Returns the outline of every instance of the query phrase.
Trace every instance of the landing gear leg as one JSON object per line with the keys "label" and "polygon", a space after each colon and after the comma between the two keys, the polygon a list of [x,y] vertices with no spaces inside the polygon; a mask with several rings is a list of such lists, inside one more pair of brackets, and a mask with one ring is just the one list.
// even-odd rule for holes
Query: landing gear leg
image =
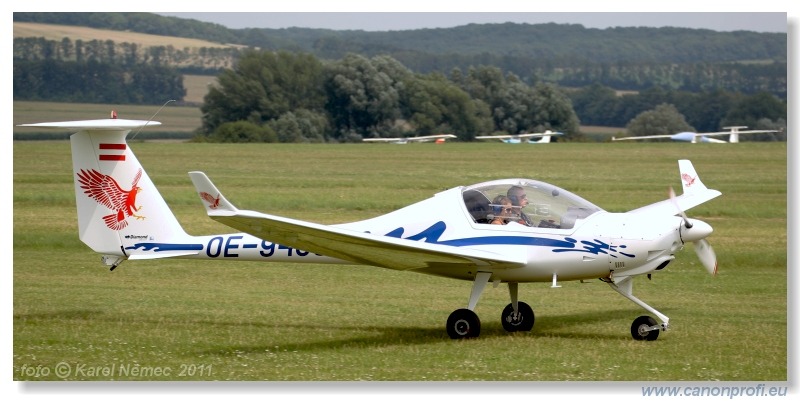
{"label": "landing gear leg", "polygon": [[660,331],[667,331],[669,327],[669,318],[637,298],[632,295],[632,283],[633,277],[626,276],[608,283],[614,290],[646,310],[655,315],[663,322],[660,326],[654,318],[647,316],[640,316],[632,323],[631,330],[632,337],[636,340],[642,340],[653,341],[657,339]]}
{"label": "landing gear leg", "polygon": [[480,321],[474,310],[483,291],[490,279],[492,273],[486,272],[478,272],[475,278],[468,306],[469,307],[456,310],[448,318],[446,327],[448,335],[453,339],[470,338],[478,337],[480,333]]}
{"label": "landing gear leg", "polygon": [[505,307],[502,313],[501,320],[504,329],[509,332],[524,331],[528,331],[532,330],[534,323],[534,313],[531,307],[526,303],[518,301],[518,283],[508,283],[509,293],[511,299],[511,303]]}

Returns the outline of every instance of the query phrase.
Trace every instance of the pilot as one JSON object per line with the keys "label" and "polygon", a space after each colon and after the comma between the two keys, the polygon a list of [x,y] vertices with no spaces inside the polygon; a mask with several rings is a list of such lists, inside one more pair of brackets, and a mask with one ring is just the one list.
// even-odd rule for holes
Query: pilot
{"label": "pilot", "polygon": [[506,196],[500,195],[495,198],[491,204],[494,216],[490,224],[494,224],[503,225],[507,224],[509,220],[513,218],[513,209],[511,200]]}
{"label": "pilot", "polygon": [[519,217],[517,221],[520,224],[528,226],[533,226],[533,222],[522,210],[528,205],[528,201],[527,196],[523,188],[519,186],[512,186],[507,192],[507,196],[513,204],[513,209],[515,214]]}

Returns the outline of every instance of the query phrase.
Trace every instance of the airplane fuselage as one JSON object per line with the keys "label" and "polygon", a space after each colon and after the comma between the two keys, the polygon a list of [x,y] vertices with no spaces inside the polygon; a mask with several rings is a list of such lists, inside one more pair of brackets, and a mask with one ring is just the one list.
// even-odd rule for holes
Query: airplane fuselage
{"label": "airplane fuselage", "polygon": [[[658,222],[649,221],[645,226],[633,217],[626,217],[626,213],[612,213],[600,211],[583,220],[571,230],[533,228],[514,223],[501,226],[485,225],[472,231],[470,236],[464,237],[462,232],[451,231],[455,237],[450,237],[444,222],[432,222],[420,232],[411,231],[405,238],[422,238],[416,242],[427,242],[475,249],[505,256],[522,256],[527,263],[521,267],[502,269],[492,269],[492,281],[509,282],[550,282],[554,276],[561,281],[608,278],[614,273],[622,275],[641,274],[655,270],[674,258],[674,253],[682,247],[679,234],[680,218],[668,217]],[[184,253],[184,258],[218,260],[339,264],[354,264],[349,261],[329,257],[258,238],[244,232],[218,235],[190,237],[183,242],[159,243],[156,239],[131,238],[124,249],[128,255],[144,252],[157,255],[161,253]],[[477,266],[457,271],[446,267],[415,270],[422,273],[472,281],[481,268]],[[430,235],[442,228],[446,230],[434,236]]]}

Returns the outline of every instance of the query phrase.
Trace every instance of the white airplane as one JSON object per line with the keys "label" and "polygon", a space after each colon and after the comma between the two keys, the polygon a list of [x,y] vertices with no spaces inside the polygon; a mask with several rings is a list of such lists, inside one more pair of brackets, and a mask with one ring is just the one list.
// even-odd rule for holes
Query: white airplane
{"label": "white airplane", "polygon": [[[713,143],[739,143],[739,135],[746,134],[769,133],[778,133],[778,130],[739,130],[748,128],[746,126],[732,126],[728,127],[722,127],[728,131],[703,133],[687,132],[682,132],[671,135],[662,135],[640,136],[626,137],[620,138],[612,137],[612,141],[635,140],[663,138],[669,138],[675,141],[682,141],[694,143],[702,142]],[[712,136],[723,136],[728,134],[729,138],[728,141],[710,138]]]}
{"label": "white airplane", "polygon": [[[552,136],[564,135],[562,134],[564,133],[547,130],[543,133],[529,133],[510,135],[496,135],[476,136],[475,138],[479,140],[492,140],[494,139],[502,141],[506,143],[515,144],[525,143],[532,144],[539,144],[550,143]],[[539,137],[539,140],[533,140],[532,137]]]}
{"label": "white airplane", "polygon": [[413,142],[430,142],[432,141],[438,144],[443,143],[448,139],[458,138],[456,135],[450,134],[440,134],[436,135],[431,135],[414,137],[392,138],[364,138],[363,141],[366,142],[377,142],[384,143],[401,144],[405,144]]}
{"label": "white airplane", "polygon": [[[446,321],[446,333],[453,339],[478,337],[482,325],[474,310],[486,285],[506,283],[511,301],[499,315],[503,328],[509,332],[533,330],[534,310],[518,298],[519,283],[544,282],[560,288],[559,281],[597,279],[659,319],[643,315],[632,321],[631,336],[638,340],[655,340],[661,331],[669,330],[669,318],[633,295],[633,278],[664,269],[690,241],[702,263],[710,273],[717,274],[716,255],[706,239],[713,231],[707,223],[686,217],[684,211],[719,196],[721,192],[706,188],[689,160],[678,161],[683,194],[624,213],[611,213],[566,190],[538,180],[512,178],[455,187],[388,214],[363,221],[326,225],[236,208],[201,171],[188,173],[210,217],[241,232],[198,236],[187,235],[125,140],[129,131],[161,123],[141,120],[106,119],[96,120],[31,124],[22,126],[76,130],[70,137],[80,240],[102,256],[101,261],[112,270],[125,261],[171,258],[241,261],[355,264],[448,277],[473,283],[466,306],[455,310]],[[508,224],[496,225],[487,222],[499,217]]]}

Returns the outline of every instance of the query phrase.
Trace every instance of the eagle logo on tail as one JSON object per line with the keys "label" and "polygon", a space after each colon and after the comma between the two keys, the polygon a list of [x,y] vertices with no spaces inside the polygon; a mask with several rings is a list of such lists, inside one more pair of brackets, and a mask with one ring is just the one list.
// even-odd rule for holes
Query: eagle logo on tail
{"label": "eagle logo on tail", "polygon": [[104,216],[103,219],[108,228],[117,231],[124,229],[128,225],[127,218],[134,217],[137,219],[144,219],[145,217],[134,214],[142,207],[135,204],[137,194],[141,189],[137,185],[142,175],[142,169],[140,168],[135,176],[130,190],[125,190],[121,188],[115,179],[108,175],[103,174],[94,169],[86,171],[82,169],[77,173],[79,185],[86,195],[102,205],[113,211],[114,213]]}
{"label": "eagle logo on tail", "polygon": [[685,173],[681,175],[682,179],[687,187],[693,185],[696,179],[696,177],[692,177],[691,175]]}
{"label": "eagle logo on tail", "polygon": [[219,207],[220,199],[220,194],[215,197],[210,194],[206,192],[199,192],[200,197],[209,204],[208,208],[212,209],[216,209]]}

